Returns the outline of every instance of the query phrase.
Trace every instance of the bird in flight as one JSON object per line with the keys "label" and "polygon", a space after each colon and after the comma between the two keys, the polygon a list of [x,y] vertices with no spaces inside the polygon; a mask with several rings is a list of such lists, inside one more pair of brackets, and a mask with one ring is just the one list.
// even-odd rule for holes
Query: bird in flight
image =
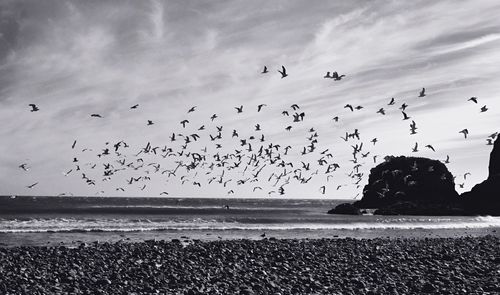
{"label": "bird in flight", "polygon": [[410,133],[411,135],[416,134],[417,134],[416,129],[419,129],[416,127],[416,123],[412,120],[412,123],[410,125],[410,129],[411,133]]}
{"label": "bird in flight", "polygon": [[29,105],[32,109],[31,108],[30,112],[34,112],[39,111],[39,108],[34,104],[29,104]]}
{"label": "bird in flight", "polygon": [[395,103],[395,99],[393,96],[388,104],[389,105],[394,105]]}
{"label": "bird in flight", "polygon": [[181,121],[180,123],[183,127],[184,129],[186,125],[186,124],[190,122],[189,121],[185,119],[186,120]]}
{"label": "bird in flight", "polygon": [[18,166],[18,167],[24,170],[24,171],[28,171],[29,169],[28,165],[27,167],[28,164],[24,163]]}
{"label": "bird in flight", "polygon": [[139,105],[140,104],[136,104],[132,106],[131,105],[130,109],[137,109]]}
{"label": "bird in flight", "polygon": [[426,96],[425,92],[425,88],[421,88],[423,89],[421,90],[418,97],[425,97]]}
{"label": "bird in flight", "polygon": [[418,152],[418,143],[415,143],[415,145],[412,150],[412,152]]}
{"label": "bird in flight", "polygon": [[407,120],[411,118],[412,117],[409,117],[403,110],[402,112],[403,116],[403,120]]}
{"label": "bird in flight", "polygon": [[332,77],[335,81],[339,81],[344,77],[347,75],[339,75],[336,71],[332,73]]}
{"label": "bird in flight", "polygon": [[430,149],[435,152],[435,150],[433,146],[431,145],[426,145],[425,147],[429,148]]}
{"label": "bird in flight", "polygon": [[460,131],[459,132],[459,133],[463,133],[465,138],[467,138],[467,137],[469,133],[468,129],[464,129]]}
{"label": "bird in flight", "polygon": [[38,182],[36,182],[32,184],[27,186],[27,188],[31,189],[32,188],[38,184]]}
{"label": "bird in flight", "polygon": [[325,78],[333,78],[330,74],[329,70],[324,77]]}
{"label": "bird in flight", "polygon": [[286,69],[283,65],[282,68],[281,72],[279,69],[278,72],[283,76],[280,78],[284,78],[288,76],[287,71],[286,73]]}
{"label": "bird in flight", "polygon": [[263,71],[262,70],[261,74],[269,73],[268,72],[267,66],[264,66]]}
{"label": "bird in flight", "polygon": [[235,107],[235,108],[237,111],[237,113],[242,113],[243,111],[243,105],[239,106],[241,107]]}
{"label": "bird in flight", "polygon": [[300,108],[297,104],[293,104],[292,106],[291,104],[291,107],[294,111]]}
{"label": "bird in flight", "polygon": [[477,104],[478,103],[477,98],[478,97],[472,97],[467,100],[470,101],[471,101]]}
{"label": "bird in flight", "polygon": [[91,114],[90,116],[92,117],[101,118],[103,117],[99,114]]}
{"label": "bird in flight", "polygon": [[148,121],[147,124],[149,126],[154,124],[152,120],[146,120]]}
{"label": "bird in flight", "polygon": [[346,108],[348,108],[352,111],[354,111],[354,108],[351,106],[353,105],[347,104],[343,107]]}
{"label": "bird in flight", "polygon": [[488,109],[485,104],[482,108],[481,106],[481,112],[486,112]]}
{"label": "bird in flight", "polygon": [[376,112],[379,113],[382,115],[385,115],[385,110],[382,108],[381,108]]}
{"label": "bird in flight", "polygon": [[268,106],[265,104],[259,104],[257,108],[258,112],[260,112],[264,106]]}
{"label": "bird in flight", "polygon": [[196,108],[196,106],[191,107],[188,111],[188,113],[194,112]]}

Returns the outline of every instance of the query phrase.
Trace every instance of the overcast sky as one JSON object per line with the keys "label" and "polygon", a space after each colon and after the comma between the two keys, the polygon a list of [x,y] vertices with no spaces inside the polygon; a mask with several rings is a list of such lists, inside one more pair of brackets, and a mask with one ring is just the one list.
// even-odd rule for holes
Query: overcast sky
{"label": "overcast sky", "polygon": [[[465,190],[486,178],[490,149],[485,140],[500,127],[500,3],[496,1],[137,1],[2,1],[0,8],[0,194],[56,195],[60,194],[91,195],[156,196],[165,190],[172,196],[201,196],[224,197],[230,188],[240,197],[265,197],[272,186],[262,181],[263,191],[253,192],[250,185],[236,186],[236,180],[225,187],[209,185],[203,175],[189,176],[202,182],[203,186],[181,185],[179,179],[155,177],[144,190],[126,185],[126,179],[136,172],[125,171],[110,181],[102,182],[100,172],[90,169],[90,163],[102,164],[111,160],[96,157],[109,142],[125,141],[130,144],[129,159],[150,141],[152,145],[178,147],[168,139],[172,132],[194,133],[200,125],[207,125],[195,149],[213,145],[208,136],[215,133],[215,126],[224,126],[224,137],[221,142],[228,149],[241,148],[231,134],[233,129],[246,136],[253,135],[253,125],[259,123],[270,143],[293,146],[289,160],[301,163],[300,148],[307,144],[308,129],[314,127],[319,135],[318,150],[329,149],[341,167],[328,182],[321,174],[307,184],[289,184],[286,197],[352,198],[362,192],[370,168],[374,167],[372,156],[400,155],[428,157],[443,160],[450,156],[448,167]],[[346,143],[339,137],[358,128],[365,151],[371,154],[360,160],[365,177],[358,188],[346,174],[353,168],[351,142]],[[296,103],[307,116],[289,132],[285,131],[291,119],[280,114]],[[347,76],[340,82],[322,78],[327,71],[336,71]],[[81,178],[83,172],[97,179],[96,186],[89,186]],[[403,121],[399,107],[406,102],[410,121]],[[409,125],[412,119],[418,124],[418,134],[410,136]],[[347,103],[365,107],[354,113],[342,107]],[[276,70],[286,65],[289,76],[283,79]],[[157,159],[165,169],[174,167],[172,161]],[[78,157],[82,171],[66,172],[75,168],[74,157]],[[191,121],[185,130],[178,122],[184,119]],[[244,112],[238,115],[233,107],[244,105]],[[415,142],[419,143],[420,153],[411,153]],[[426,97],[418,98],[421,87],[426,87]],[[459,131],[465,128],[470,131],[467,140]],[[36,104],[40,111],[30,112],[30,103]],[[268,104],[259,114],[256,109],[260,103]],[[325,197],[318,192],[321,185],[326,185]],[[376,113],[381,106],[387,111],[385,116]],[[391,96],[395,98],[396,105],[387,106]],[[92,113],[100,113],[104,118],[90,118]],[[208,118],[215,113],[220,117],[213,122]],[[195,112],[186,114],[191,106],[198,106]],[[271,72],[260,74],[265,64]],[[478,98],[477,104],[467,100],[473,96]],[[267,167],[264,174],[268,176],[274,171]],[[369,141],[375,137],[379,140],[375,146]],[[18,168],[25,162],[29,171]],[[75,150],[70,148],[75,139],[77,143]],[[489,111],[479,112],[485,104]],[[436,151],[425,148],[430,143]],[[338,124],[331,120],[339,116]],[[464,180],[466,171],[472,174]],[[125,192],[115,190],[125,186]],[[155,124],[147,127],[147,120]],[[38,182],[32,189],[26,187]]]}

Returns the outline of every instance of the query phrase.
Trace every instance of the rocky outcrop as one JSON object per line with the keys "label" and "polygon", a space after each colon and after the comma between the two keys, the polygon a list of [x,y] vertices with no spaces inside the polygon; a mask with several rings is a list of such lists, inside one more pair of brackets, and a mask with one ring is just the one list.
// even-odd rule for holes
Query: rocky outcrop
{"label": "rocky outcrop", "polygon": [[400,156],[398,157],[386,157],[386,160],[371,170],[368,183],[365,187],[363,193],[363,197],[360,201],[356,202],[356,207],[361,208],[380,208],[400,202],[419,202],[439,204],[447,204],[458,202],[458,194],[455,190],[455,186],[452,174],[448,170],[444,164],[439,161],[426,158],[410,157]]}
{"label": "rocky outcrop", "polygon": [[490,155],[489,168],[489,175],[487,179],[481,183],[474,186],[471,191],[462,194],[461,198],[465,209],[472,214],[489,215],[500,215],[500,137],[497,137],[492,151]]}
{"label": "rocky outcrop", "polygon": [[335,214],[354,215],[361,215],[361,212],[359,208],[349,203],[343,203],[328,211],[328,214]]}
{"label": "rocky outcrop", "polygon": [[[398,156],[398,157],[388,156],[384,162],[371,169],[368,183],[364,188],[362,199],[350,206],[358,209],[365,208],[377,209],[374,214],[386,214],[395,215],[399,214],[412,215],[459,215],[464,214],[459,201],[459,196],[455,189],[453,176],[442,162],[426,158]],[[349,208],[347,205],[343,204],[330,211],[334,213]],[[351,207],[351,211],[356,212]]]}

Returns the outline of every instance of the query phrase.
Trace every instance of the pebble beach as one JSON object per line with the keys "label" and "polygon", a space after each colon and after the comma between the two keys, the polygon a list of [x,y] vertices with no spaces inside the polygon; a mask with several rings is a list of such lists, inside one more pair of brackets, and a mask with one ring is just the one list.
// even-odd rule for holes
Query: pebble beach
{"label": "pebble beach", "polygon": [[54,247],[22,246],[0,249],[0,294],[7,294],[427,294],[500,294],[500,238],[492,236],[479,237],[399,239],[376,238],[372,239],[279,239],[207,241],[187,240],[103,243],[82,244],[76,247],[58,246]]}

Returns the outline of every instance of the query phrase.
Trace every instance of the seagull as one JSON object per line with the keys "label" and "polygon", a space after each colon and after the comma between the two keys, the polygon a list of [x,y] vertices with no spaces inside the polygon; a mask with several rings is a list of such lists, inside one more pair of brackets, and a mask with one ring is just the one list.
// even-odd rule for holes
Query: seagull
{"label": "seagull", "polygon": [[288,76],[287,72],[286,74],[286,69],[283,65],[282,68],[281,72],[279,69],[278,72],[283,76],[280,78],[284,78]]}
{"label": "seagull", "polygon": [[28,171],[29,169],[29,168],[26,163],[24,163],[18,166],[18,167],[24,170],[24,171]]}
{"label": "seagull", "polygon": [[257,108],[258,112],[260,112],[264,106],[268,106],[265,104],[259,104]]}
{"label": "seagull", "polygon": [[406,103],[403,103],[399,109],[403,111],[405,111],[408,106]]}
{"label": "seagull", "polygon": [[103,117],[99,114],[92,114],[89,116],[94,117],[101,118]]}
{"label": "seagull", "polygon": [[29,104],[29,105],[32,109],[31,108],[30,112],[34,112],[39,111],[39,108],[34,104]]}
{"label": "seagull", "polygon": [[188,111],[188,113],[194,112],[196,108],[196,106],[191,107]]}
{"label": "seagull", "polygon": [[374,145],[377,143],[378,139],[377,138],[373,138],[371,141],[373,144]]}
{"label": "seagull", "polygon": [[344,75],[340,75],[340,77],[336,71],[332,73],[332,77],[335,81],[339,81],[344,77],[346,76]]}
{"label": "seagull", "polygon": [[132,106],[131,105],[130,109],[137,109],[139,105],[140,104],[136,104]]}
{"label": "seagull", "polygon": [[382,108],[381,108],[376,112],[379,113],[382,115],[385,115],[385,110]]}
{"label": "seagull", "polygon": [[477,104],[478,100],[477,102],[477,97],[472,97],[467,100],[470,101],[471,101]]}
{"label": "seagull", "polygon": [[395,99],[393,96],[388,104],[389,105],[394,105],[395,103]]}
{"label": "seagull", "polygon": [[269,73],[268,72],[267,66],[264,66],[263,71],[262,70],[261,74]]}
{"label": "seagull", "polygon": [[435,152],[435,150],[433,146],[431,145],[426,145],[425,147],[429,148],[430,149]]}
{"label": "seagull", "polygon": [[338,116],[335,117],[331,120],[335,120],[333,121],[338,122],[339,118]]}
{"label": "seagull", "polygon": [[487,140],[487,144],[485,145],[493,145],[493,139],[489,138],[485,139]]}
{"label": "seagull", "polygon": [[153,121],[149,120],[146,121],[148,121],[147,125],[149,126],[154,124]]}
{"label": "seagull", "polygon": [[326,189],[326,187],[325,186],[321,186],[320,189],[321,194],[323,194],[324,196]]}
{"label": "seagull", "polygon": [[329,70],[324,77],[325,78],[333,78],[330,74]]}
{"label": "seagull", "polygon": [[415,143],[415,145],[412,150],[412,152],[418,152],[418,143]]}
{"label": "seagull", "polygon": [[348,108],[352,111],[354,111],[354,108],[351,106],[353,105],[347,104],[343,107],[346,108]]}
{"label": "seagull", "polygon": [[243,111],[243,106],[242,105],[239,107],[235,107],[235,108],[237,111],[237,113],[242,113]]}
{"label": "seagull", "polygon": [[468,129],[464,129],[462,130],[458,133],[463,133],[465,138],[467,138],[467,136],[469,133]]}
{"label": "seagull", "polygon": [[36,182],[28,186],[26,187],[30,189],[32,188],[38,184],[38,182]]}
{"label": "seagull", "polygon": [[186,120],[181,121],[180,123],[183,127],[184,129],[185,127],[185,126],[188,122],[189,124],[189,121],[185,119]]}
{"label": "seagull", "polygon": [[444,162],[444,163],[449,164],[450,162],[450,158],[448,154],[447,157],[445,161]]}
{"label": "seagull", "polygon": [[485,104],[482,108],[481,106],[481,112],[486,112],[488,109]]}
{"label": "seagull", "polygon": [[300,108],[297,104],[293,104],[292,106],[291,104],[291,107],[294,111]]}
{"label": "seagull", "polygon": [[411,118],[412,117],[410,117],[403,111],[402,110],[403,118],[404,116],[403,120],[407,120]]}
{"label": "seagull", "polygon": [[423,89],[421,90],[418,97],[425,97],[426,96],[425,92],[425,88],[421,88]]}
{"label": "seagull", "polygon": [[411,135],[416,134],[417,134],[416,129],[419,129],[416,127],[416,123],[412,120],[412,123],[410,125],[410,129],[411,133],[410,133]]}
{"label": "seagull", "polygon": [[216,116],[218,115],[214,114],[210,117],[211,121],[213,121],[218,117]]}
{"label": "seagull", "polygon": [[73,150],[75,148],[77,141],[78,140],[74,140],[74,141],[71,147]]}
{"label": "seagull", "polygon": [[468,172],[463,175],[464,180],[466,180],[467,176],[472,174]]}

